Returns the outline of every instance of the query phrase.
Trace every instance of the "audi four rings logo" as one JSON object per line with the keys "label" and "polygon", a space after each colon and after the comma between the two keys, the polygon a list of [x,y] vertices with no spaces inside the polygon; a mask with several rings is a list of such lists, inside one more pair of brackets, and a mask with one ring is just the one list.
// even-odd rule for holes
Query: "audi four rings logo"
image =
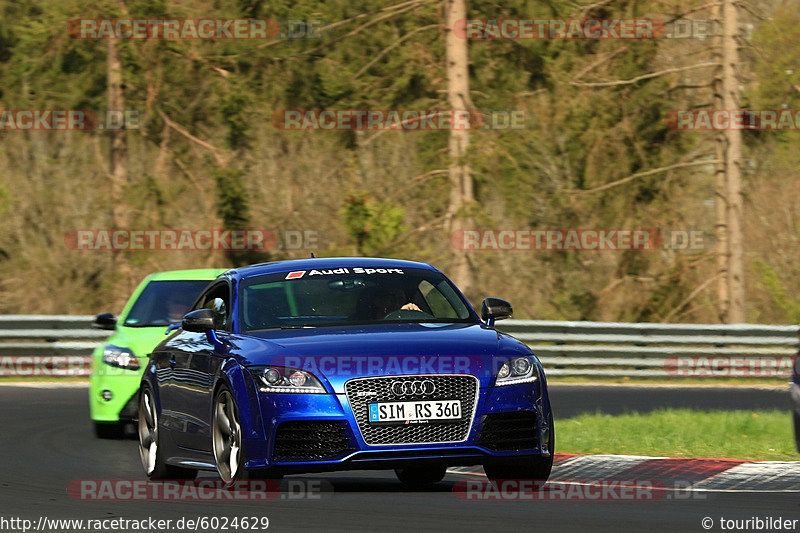
{"label": "audi four rings logo", "polygon": [[392,382],[390,389],[392,393],[398,396],[426,394],[432,394],[435,390],[435,384],[430,380],[427,379],[423,380],[416,380],[398,381]]}

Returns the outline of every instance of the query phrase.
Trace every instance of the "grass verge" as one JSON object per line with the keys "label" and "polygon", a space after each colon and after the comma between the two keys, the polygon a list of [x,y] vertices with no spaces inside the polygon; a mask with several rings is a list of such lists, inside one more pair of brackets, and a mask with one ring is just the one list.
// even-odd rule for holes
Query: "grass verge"
{"label": "grass verge", "polygon": [[800,461],[800,457],[795,446],[791,411],[705,411],[682,409],[665,409],[646,414],[628,414],[615,416],[604,414],[587,414],[572,418],[555,421],[557,452],[587,454],[621,454],[674,457],[725,458],[755,460],[779,460]]}

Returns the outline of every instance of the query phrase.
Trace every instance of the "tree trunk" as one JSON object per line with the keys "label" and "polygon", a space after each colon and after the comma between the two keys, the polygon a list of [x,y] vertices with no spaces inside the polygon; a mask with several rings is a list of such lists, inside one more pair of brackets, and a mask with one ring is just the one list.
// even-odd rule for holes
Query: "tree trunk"
{"label": "tree trunk", "polygon": [[[745,323],[745,303],[742,224],[743,212],[743,203],[741,187],[742,135],[739,129],[725,130],[726,142],[725,160],[727,191],[727,206],[728,264],[728,272],[730,303],[727,323]],[[738,109],[740,105],[739,92],[739,84],[736,73],[739,63],[738,44],[736,40],[738,25],[737,8],[733,0],[723,0],[723,36],[722,41],[723,94],[724,108],[728,110]]]}
{"label": "tree trunk", "polygon": [[[717,285],[718,307],[718,314],[720,321],[724,323],[728,322],[730,301],[729,300],[727,215],[727,189],[725,151],[726,140],[724,131],[715,131],[715,152],[718,162],[715,167],[715,221]],[[712,85],[714,108],[719,109],[725,108],[723,93],[722,44],[722,30],[721,7],[719,3],[714,3],[712,7],[712,19],[714,23],[714,62],[721,64],[714,69]]]}
{"label": "tree trunk", "polygon": [[[113,229],[130,229],[130,209],[127,201],[126,194],[128,180],[128,156],[126,132],[124,128],[120,129],[110,129],[106,130],[110,140],[109,167],[109,172],[111,183],[111,224]],[[117,44],[114,39],[108,39],[107,62],[108,110],[114,112],[124,112],[125,106],[124,88],[122,78],[122,65]],[[117,274],[119,291],[114,297],[116,308],[120,309],[133,289],[133,282],[131,268],[124,251],[114,250],[112,254],[112,267]]]}
{"label": "tree trunk", "polygon": [[[445,26],[446,70],[448,93],[448,105],[450,110],[466,110],[472,108],[469,93],[468,54],[468,42],[466,38],[457,36],[454,27],[457,21],[466,19],[466,0],[445,0]],[[449,167],[450,191],[446,228],[450,233],[471,227],[471,218],[469,214],[474,198],[473,185],[470,168],[464,161],[465,155],[469,145],[469,130],[453,128],[450,132],[448,145],[450,162]],[[475,284],[472,269],[469,263],[466,251],[454,249],[451,276],[467,297],[474,297]]]}

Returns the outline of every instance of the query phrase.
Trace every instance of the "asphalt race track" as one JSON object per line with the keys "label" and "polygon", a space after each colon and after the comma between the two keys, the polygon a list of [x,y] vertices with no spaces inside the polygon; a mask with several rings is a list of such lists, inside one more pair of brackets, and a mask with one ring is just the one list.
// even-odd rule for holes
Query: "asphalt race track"
{"label": "asphalt race track", "polygon": [[[795,519],[794,526],[780,529],[800,532],[800,489],[759,484],[758,474],[753,474],[752,486],[745,477],[735,490],[667,493],[653,499],[552,500],[507,501],[466,499],[453,490],[468,481],[479,482],[486,479],[466,471],[449,473],[443,482],[430,491],[411,492],[402,488],[392,472],[354,472],[285,478],[270,501],[144,501],[131,499],[88,501],[66,491],[83,480],[139,480],[143,478],[135,439],[103,441],[95,439],[90,429],[85,387],[59,388],[0,386],[0,440],[4,456],[0,473],[0,531],[21,531],[20,522],[8,522],[13,518],[32,520],[35,527],[41,519],[172,519],[207,517],[269,517],[269,531],[535,531],[721,531],[719,520]],[[786,391],[765,389],[604,387],[552,385],[551,392],[557,416],[566,417],[581,411],[644,411],[667,405],[712,408],[787,408]],[[557,463],[553,476],[578,486],[580,480],[607,476],[605,458],[599,458],[577,473]],[[797,463],[772,464],[773,471],[799,470]],[[39,531],[77,531],[73,528],[43,528]],[[710,530],[700,525],[703,518],[713,519]],[[694,479],[687,465],[686,479]],[[683,475],[672,468],[673,478]],[[173,527],[161,531],[187,530]],[[305,490],[312,490],[312,497],[306,497]]]}
{"label": "asphalt race track", "polygon": [[661,408],[680,408],[712,410],[784,409],[788,411],[792,408],[787,387],[752,387],[732,388],[720,386],[683,386],[678,388],[671,386],[637,386],[615,385],[600,386],[579,384],[571,385],[550,384],[549,387],[555,419],[572,417],[585,412],[591,413],[598,412],[615,415],[630,412],[646,413]]}

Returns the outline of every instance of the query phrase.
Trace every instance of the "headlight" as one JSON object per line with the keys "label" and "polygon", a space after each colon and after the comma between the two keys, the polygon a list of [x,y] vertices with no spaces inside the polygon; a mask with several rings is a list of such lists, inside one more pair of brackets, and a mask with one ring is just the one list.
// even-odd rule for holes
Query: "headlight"
{"label": "headlight", "polygon": [[103,362],[111,366],[131,370],[138,370],[140,367],[139,361],[130,349],[109,344],[105,346],[103,353]]}
{"label": "headlight", "polygon": [[290,367],[272,366],[264,367],[250,368],[250,373],[254,378],[260,392],[275,393],[324,393],[326,392],[320,381],[312,374],[306,371]]}
{"label": "headlight", "polygon": [[540,378],[539,368],[535,356],[531,355],[512,359],[503,363],[498,372],[495,386],[501,386],[522,383],[537,382]]}

